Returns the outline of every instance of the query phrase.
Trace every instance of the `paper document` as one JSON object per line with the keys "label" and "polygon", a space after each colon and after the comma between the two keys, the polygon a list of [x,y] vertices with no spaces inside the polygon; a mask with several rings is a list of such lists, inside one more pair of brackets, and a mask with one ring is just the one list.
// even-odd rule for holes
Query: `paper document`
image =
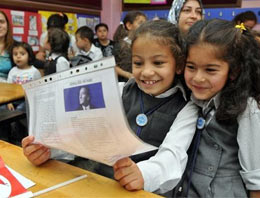
{"label": "paper document", "polygon": [[30,82],[23,85],[29,105],[29,134],[35,136],[35,141],[51,147],[63,150],[85,158],[91,159],[109,165],[113,165],[117,160],[130,155],[150,151],[157,148],[147,144],[142,141],[131,131],[126,118],[124,112],[115,71],[115,62],[113,57],[104,58],[104,59],[79,66],[66,71],[47,76],[35,81]]}

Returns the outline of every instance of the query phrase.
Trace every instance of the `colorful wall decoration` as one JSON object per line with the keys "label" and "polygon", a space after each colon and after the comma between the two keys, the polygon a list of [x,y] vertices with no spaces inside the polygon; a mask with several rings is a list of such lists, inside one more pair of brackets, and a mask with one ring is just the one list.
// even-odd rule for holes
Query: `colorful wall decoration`
{"label": "colorful wall decoration", "polygon": [[38,51],[39,49],[39,38],[42,32],[41,20],[41,16],[38,13],[34,12],[20,11],[5,9],[0,9],[1,10],[5,12],[12,26],[12,30],[14,39],[18,41],[22,41],[26,42],[31,45],[34,51]]}

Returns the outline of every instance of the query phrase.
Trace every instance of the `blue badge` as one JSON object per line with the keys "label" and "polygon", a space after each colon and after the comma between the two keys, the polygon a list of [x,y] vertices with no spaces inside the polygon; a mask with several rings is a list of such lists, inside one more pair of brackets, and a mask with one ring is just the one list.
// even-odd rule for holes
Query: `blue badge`
{"label": "blue badge", "polygon": [[205,119],[201,117],[199,117],[197,121],[197,129],[203,129],[205,125]]}
{"label": "blue badge", "polygon": [[148,119],[146,115],[144,114],[138,114],[136,118],[136,122],[138,126],[142,126],[141,127],[146,125],[148,121]]}

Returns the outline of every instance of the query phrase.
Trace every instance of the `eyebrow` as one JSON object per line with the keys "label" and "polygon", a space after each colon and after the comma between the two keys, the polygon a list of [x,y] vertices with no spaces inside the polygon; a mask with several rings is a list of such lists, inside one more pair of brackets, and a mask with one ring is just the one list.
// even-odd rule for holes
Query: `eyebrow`
{"label": "eyebrow", "polygon": [[[216,66],[214,67],[219,67],[222,65],[214,64],[205,64],[207,65],[203,65],[203,67],[211,67]],[[186,61],[186,65],[187,63],[190,64],[197,65],[191,61]]]}
{"label": "eyebrow", "polygon": [[[188,6],[183,6],[183,8],[181,9],[187,8],[192,9],[194,7]],[[202,10],[202,9],[203,8],[199,7],[194,8],[197,10],[197,9]]]}

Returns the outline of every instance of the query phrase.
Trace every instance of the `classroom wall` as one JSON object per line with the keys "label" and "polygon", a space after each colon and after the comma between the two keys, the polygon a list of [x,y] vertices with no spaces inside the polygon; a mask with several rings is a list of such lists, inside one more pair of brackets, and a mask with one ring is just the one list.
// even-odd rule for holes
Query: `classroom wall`
{"label": "classroom wall", "polygon": [[110,29],[109,30],[109,34],[108,36],[111,40],[113,37],[113,35],[117,27],[120,23],[121,16],[122,10],[122,1],[120,0],[102,0],[102,5],[101,18],[101,22],[106,23]]}

